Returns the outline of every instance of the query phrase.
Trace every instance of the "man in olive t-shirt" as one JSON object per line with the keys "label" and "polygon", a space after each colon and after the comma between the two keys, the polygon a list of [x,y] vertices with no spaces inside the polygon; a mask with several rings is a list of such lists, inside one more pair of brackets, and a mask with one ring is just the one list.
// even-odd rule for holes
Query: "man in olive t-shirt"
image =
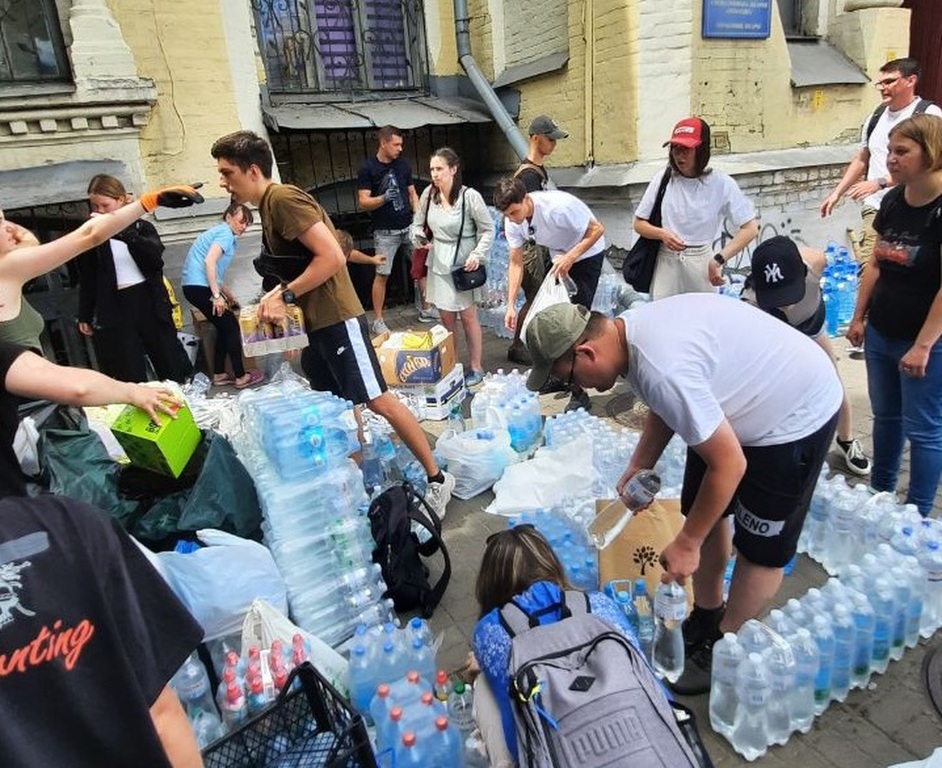
{"label": "man in olive t-shirt", "polygon": [[314,199],[298,188],[271,181],[273,158],[269,144],[251,131],[239,131],[217,139],[211,150],[220,174],[220,183],[238,203],[258,205],[266,247],[273,256],[309,256],[310,262],[300,275],[273,288],[260,301],[259,313],[262,320],[279,321],[285,317],[286,304],[297,302],[303,311],[310,345],[302,351],[301,365],[314,390],[328,391],[366,407],[386,419],[425,469],[429,480],[426,500],[443,519],[456,479],[439,469],[423,431],[414,415],[387,387],[372,345],[367,320],[347,272],[345,257],[328,214]]}

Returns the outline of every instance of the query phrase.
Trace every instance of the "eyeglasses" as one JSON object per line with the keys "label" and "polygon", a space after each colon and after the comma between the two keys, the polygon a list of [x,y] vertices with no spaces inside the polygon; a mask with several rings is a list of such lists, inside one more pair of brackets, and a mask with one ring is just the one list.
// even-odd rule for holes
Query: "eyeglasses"
{"label": "eyeglasses", "polygon": [[875,82],[874,85],[877,88],[887,88],[891,86],[901,79],[901,76],[897,76],[895,77],[882,79]]}

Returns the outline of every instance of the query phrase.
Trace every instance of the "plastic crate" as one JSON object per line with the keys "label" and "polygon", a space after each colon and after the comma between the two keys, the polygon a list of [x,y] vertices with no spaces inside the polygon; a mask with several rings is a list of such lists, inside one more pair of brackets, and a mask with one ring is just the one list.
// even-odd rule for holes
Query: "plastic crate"
{"label": "plastic crate", "polygon": [[[285,687],[288,692],[269,707],[223,738],[207,747],[203,752],[205,768],[328,768],[376,768],[377,765],[363,720],[309,662],[293,670]],[[296,679],[301,683],[299,688],[290,691],[291,683]]]}

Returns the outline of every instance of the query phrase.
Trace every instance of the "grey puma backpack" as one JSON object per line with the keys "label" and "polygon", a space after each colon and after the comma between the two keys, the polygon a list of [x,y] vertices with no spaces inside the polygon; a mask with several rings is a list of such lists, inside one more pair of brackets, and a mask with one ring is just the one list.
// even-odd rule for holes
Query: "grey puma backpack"
{"label": "grey puma backpack", "polygon": [[530,768],[697,768],[699,763],[679,727],[672,707],[640,651],[618,632],[589,611],[589,596],[579,591],[565,591],[560,604],[540,612],[559,609],[562,617],[560,621],[540,625],[538,614],[529,615],[512,601],[500,609],[501,622],[512,638],[509,674],[520,765]]}

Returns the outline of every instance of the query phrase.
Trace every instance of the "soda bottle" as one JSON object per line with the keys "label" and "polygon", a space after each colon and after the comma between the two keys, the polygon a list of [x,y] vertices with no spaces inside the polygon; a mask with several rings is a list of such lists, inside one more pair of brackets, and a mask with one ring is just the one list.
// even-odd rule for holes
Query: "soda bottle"
{"label": "soda bottle", "polygon": [[655,673],[674,684],[683,672],[685,658],[682,625],[687,613],[687,597],[685,591],[676,581],[658,585],[654,603],[655,629],[653,648],[653,665]]}

